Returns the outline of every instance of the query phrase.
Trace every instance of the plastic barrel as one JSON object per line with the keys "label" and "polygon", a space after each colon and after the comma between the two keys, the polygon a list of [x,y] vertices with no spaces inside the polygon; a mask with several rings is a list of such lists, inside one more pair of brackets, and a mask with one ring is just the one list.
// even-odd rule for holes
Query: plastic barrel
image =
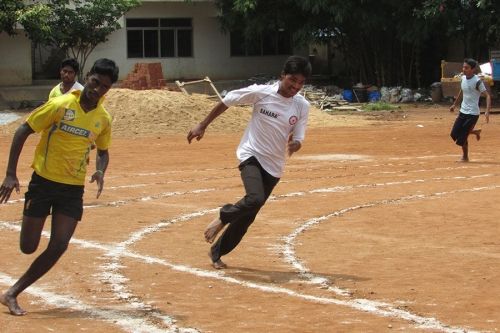
{"label": "plastic barrel", "polygon": [[442,89],[442,85],[440,82],[436,82],[431,85],[431,98],[434,103],[440,103],[443,97]]}
{"label": "plastic barrel", "polygon": [[343,91],[342,96],[344,100],[345,100],[349,102],[353,102],[353,94],[352,90],[346,90],[348,89],[344,90]]}
{"label": "plastic barrel", "polygon": [[378,91],[372,91],[368,93],[368,101],[371,102],[376,102],[380,100],[381,98],[381,93]]}

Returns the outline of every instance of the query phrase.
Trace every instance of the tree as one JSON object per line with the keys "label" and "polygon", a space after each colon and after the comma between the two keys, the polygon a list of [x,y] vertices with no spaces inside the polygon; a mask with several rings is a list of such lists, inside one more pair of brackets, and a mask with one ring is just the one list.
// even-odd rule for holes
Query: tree
{"label": "tree", "polygon": [[15,34],[15,26],[19,12],[24,6],[23,2],[18,0],[2,0],[0,3],[0,33],[5,32],[10,35]]}
{"label": "tree", "polygon": [[[283,28],[293,32],[295,45],[305,44],[315,41],[333,44],[344,56],[343,66],[346,73],[346,85],[359,82],[381,85],[400,85],[418,87],[426,86],[439,78],[440,60],[444,58],[447,39],[452,35],[459,35],[460,28],[469,31],[466,35],[470,55],[478,54],[480,49],[498,38],[499,28],[500,1],[496,0],[352,0],[277,0],[273,1],[257,0],[214,0],[221,11],[220,20],[224,30],[231,31],[240,27],[245,27],[245,35],[250,38],[267,26]],[[461,19],[457,20],[457,14]]]}
{"label": "tree", "polygon": [[215,0],[221,11],[220,19],[224,29],[229,31],[239,26],[245,26],[247,36],[252,36],[252,32],[263,27],[277,25],[293,32],[295,45],[304,45],[313,41],[333,44],[344,55],[345,86],[358,82],[391,85],[395,84],[421,86],[421,80],[415,68],[419,66],[418,55],[423,50],[421,46],[429,29],[423,29],[426,24],[424,19],[414,16],[413,9],[422,1],[412,0],[402,2],[397,0],[353,0],[349,1],[333,0],[278,0],[274,1],[252,0]]}
{"label": "tree", "polygon": [[455,38],[463,42],[463,57],[473,57],[479,60],[489,60],[489,56],[488,51],[490,46],[494,45],[500,41],[500,2],[493,0],[425,0],[422,7],[418,12],[419,15],[428,20],[442,20],[445,24],[445,32],[447,36]]}
{"label": "tree", "polygon": [[111,33],[121,28],[118,19],[130,10],[140,4],[140,0],[96,0],[92,1],[78,0],[49,0],[47,1],[37,1],[33,4],[26,6],[19,17],[19,21],[23,26],[30,39],[34,42],[53,46],[62,50],[80,63],[82,74],[88,57],[97,45],[106,41]]}

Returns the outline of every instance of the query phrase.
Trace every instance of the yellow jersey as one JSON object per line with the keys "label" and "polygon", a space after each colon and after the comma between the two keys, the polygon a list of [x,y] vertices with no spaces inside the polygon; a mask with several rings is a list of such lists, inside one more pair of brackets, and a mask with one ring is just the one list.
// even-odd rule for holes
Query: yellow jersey
{"label": "yellow jersey", "polygon": [[35,132],[42,133],[40,141],[36,148],[32,167],[38,175],[50,180],[61,183],[73,185],[84,185],[87,163],[93,142],[99,150],[107,150],[111,140],[111,115],[102,107],[103,97],[93,111],[85,112],[80,105],[81,91],[76,90],[67,94],[53,98],[32,112],[26,121]]}
{"label": "yellow jersey", "polygon": [[[48,100],[49,99],[63,95],[63,94],[61,91],[61,82],[54,87],[52,89],[49,94]],[[84,88],[83,84],[82,86],[78,81],[75,81],[73,85],[67,93],[66,91],[66,94],[74,90],[78,90],[82,91]]]}

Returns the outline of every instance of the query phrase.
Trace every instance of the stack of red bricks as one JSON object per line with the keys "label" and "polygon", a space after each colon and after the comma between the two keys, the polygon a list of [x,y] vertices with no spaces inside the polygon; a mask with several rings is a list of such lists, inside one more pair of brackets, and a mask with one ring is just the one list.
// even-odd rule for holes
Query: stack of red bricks
{"label": "stack of red bricks", "polygon": [[166,80],[164,79],[162,70],[161,63],[136,63],[132,72],[128,74],[126,78],[121,82],[121,87],[135,90],[156,89],[163,89],[166,85]]}

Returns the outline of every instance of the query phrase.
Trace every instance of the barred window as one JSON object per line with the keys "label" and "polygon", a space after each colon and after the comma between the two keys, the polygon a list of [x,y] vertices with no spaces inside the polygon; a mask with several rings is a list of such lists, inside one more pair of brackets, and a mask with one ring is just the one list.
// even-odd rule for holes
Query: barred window
{"label": "barred window", "polygon": [[193,57],[193,44],[192,18],[126,18],[127,42],[127,54],[128,58],[155,58],[178,57]]}
{"label": "barred window", "polygon": [[245,38],[243,31],[239,31],[231,31],[230,36],[230,48],[231,56],[255,56],[278,55],[282,55],[291,54],[292,52],[291,34],[287,31],[283,30],[262,32],[263,33],[256,37],[250,38]]}

